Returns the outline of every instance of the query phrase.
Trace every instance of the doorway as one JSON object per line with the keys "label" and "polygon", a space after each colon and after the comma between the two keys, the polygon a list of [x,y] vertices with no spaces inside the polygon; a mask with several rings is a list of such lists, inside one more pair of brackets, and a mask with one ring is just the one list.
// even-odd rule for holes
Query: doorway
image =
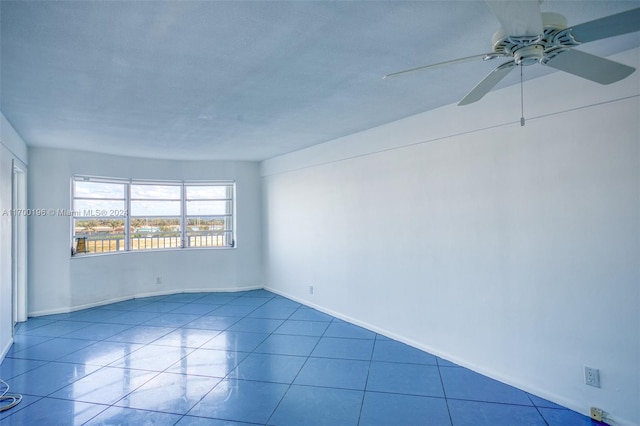
{"label": "doorway", "polygon": [[12,183],[12,210],[17,213],[12,216],[12,221],[11,225],[12,235],[12,324],[12,335],[15,334],[15,330],[16,324],[27,320],[27,293],[26,289],[27,241],[27,214],[19,214],[16,212],[25,212],[27,208],[26,192],[26,175],[25,168],[14,160],[13,164]]}

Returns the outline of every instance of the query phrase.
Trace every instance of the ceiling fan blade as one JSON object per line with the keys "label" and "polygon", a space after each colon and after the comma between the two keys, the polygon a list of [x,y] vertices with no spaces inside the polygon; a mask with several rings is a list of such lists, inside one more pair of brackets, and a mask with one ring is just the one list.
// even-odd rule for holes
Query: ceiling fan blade
{"label": "ceiling fan blade", "polygon": [[638,31],[640,31],[640,8],[630,10],[577,25],[571,28],[571,33],[578,42],[585,43],[606,38]]}
{"label": "ceiling fan blade", "polygon": [[496,16],[505,32],[510,36],[535,36],[543,33],[542,17],[540,11],[539,0],[485,0],[494,15]]}
{"label": "ceiling fan blade", "polygon": [[514,61],[512,60],[501,65],[496,68],[474,87],[458,104],[460,106],[469,104],[478,101],[485,95],[513,69],[516,65]]}
{"label": "ceiling fan blade", "polygon": [[438,68],[454,64],[467,62],[474,61],[479,59],[488,60],[493,59],[500,56],[507,56],[498,54],[491,52],[493,53],[488,53],[476,55],[471,56],[447,61],[428,65],[414,68],[397,72],[391,73],[384,76],[383,79],[390,77],[394,77],[402,75],[425,70]]}
{"label": "ceiling fan blade", "polygon": [[570,49],[558,55],[546,63],[550,67],[576,75],[601,84],[608,84],[616,82],[625,78],[634,72],[635,68],[594,55],[589,54],[578,50]]}

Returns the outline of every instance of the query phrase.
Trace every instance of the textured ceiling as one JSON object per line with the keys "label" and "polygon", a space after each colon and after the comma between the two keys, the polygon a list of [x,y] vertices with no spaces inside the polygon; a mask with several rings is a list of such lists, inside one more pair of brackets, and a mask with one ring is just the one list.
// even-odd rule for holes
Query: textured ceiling
{"label": "textured ceiling", "polygon": [[[415,2],[245,1],[70,1],[38,2],[0,1],[1,46],[0,109],[29,146],[54,147],[153,158],[243,160],[263,160],[458,101],[499,62],[494,61],[466,63],[387,80],[380,78],[390,72],[490,51],[492,34],[500,24],[483,1],[419,1]],[[571,25],[640,6],[640,1],[550,1],[542,3],[542,10],[563,13]],[[636,33],[587,44],[579,49],[605,56],[640,45],[640,35]],[[534,78],[553,71],[540,65],[525,69],[525,79]],[[520,74],[512,72],[498,87],[518,83]]]}

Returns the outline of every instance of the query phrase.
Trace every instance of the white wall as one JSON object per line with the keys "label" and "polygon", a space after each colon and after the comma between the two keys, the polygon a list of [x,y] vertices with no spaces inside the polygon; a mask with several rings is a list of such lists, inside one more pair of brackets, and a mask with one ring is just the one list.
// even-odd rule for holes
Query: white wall
{"label": "white wall", "polygon": [[[260,188],[259,164],[254,162],[181,161],[140,159],[72,151],[35,148],[29,150],[29,207],[44,209],[70,209],[70,178],[75,174],[98,176],[150,179],[235,180],[237,184],[237,247],[233,249],[210,249],[133,252],[96,256],[70,256],[70,218],[51,216],[29,218],[29,313],[35,315],[66,311],[136,296],[187,291],[215,291],[262,287],[262,258]],[[156,285],[157,276],[161,276],[161,285]]]}
{"label": "white wall", "polygon": [[27,155],[27,148],[24,142],[3,115],[0,111],[0,361],[3,359],[12,342],[12,221],[12,216],[4,212],[12,209],[12,178],[14,162],[26,171]]}
{"label": "white wall", "polygon": [[[590,405],[601,407],[619,424],[640,424],[640,265],[640,74],[637,70],[629,79],[605,87],[559,72],[524,84],[526,127],[519,127],[520,107],[519,86],[488,94],[481,102],[465,107],[449,106],[267,161],[262,164],[266,287],[413,345],[586,414]],[[600,368],[602,387],[598,389],[583,384],[584,365]],[[635,66],[640,66],[640,48],[613,58]]]}

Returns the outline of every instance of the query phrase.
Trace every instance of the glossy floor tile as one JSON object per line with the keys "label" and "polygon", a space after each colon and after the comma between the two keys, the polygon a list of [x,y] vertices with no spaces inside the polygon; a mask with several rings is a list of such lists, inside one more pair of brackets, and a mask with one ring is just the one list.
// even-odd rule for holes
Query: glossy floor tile
{"label": "glossy floor tile", "polygon": [[11,385],[9,392],[23,394],[22,403],[9,410],[0,412],[0,425],[194,425],[198,426],[285,425],[382,425],[517,425],[584,426],[593,424],[589,418],[535,396],[419,350],[269,292],[258,290],[233,293],[187,293],[129,300],[71,313],[34,318],[17,326],[14,344],[0,366],[0,377]]}

